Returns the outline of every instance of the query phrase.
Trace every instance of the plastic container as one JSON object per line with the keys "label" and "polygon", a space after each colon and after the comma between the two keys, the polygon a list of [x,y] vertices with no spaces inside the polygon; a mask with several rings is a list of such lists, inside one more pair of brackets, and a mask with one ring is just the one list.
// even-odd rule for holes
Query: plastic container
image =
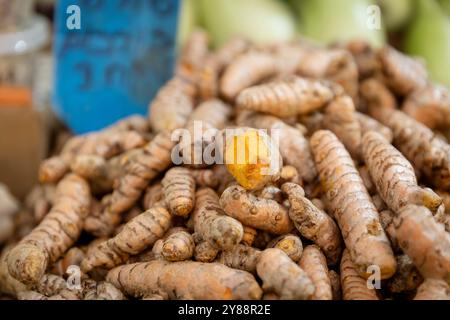
{"label": "plastic container", "polygon": [[[56,113],[74,133],[81,134],[101,129],[128,115],[137,114],[146,115],[149,103],[163,84],[172,77],[175,61],[175,44],[180,0],[144,0],[125,1],[121,0],[91,1],[59,0],[56,7],[54,41],[55,75],[54,97],[52,105]],[[80,27],[70,26],[68,8],[73,5],[79,5],[78,15],[76,11],[71,15],[80,17]]]}
{"label": "plastic container", "polygon": [[33,12],[34,0],[0,0],[0,31],[12,31],[20,28],[27,23],[31,17]]}
{"label": "plastic container", "polygon": [[[12,106],[16,104],[30,103],[32,94],[36,53],[48,43],[49,38],[49,27],[47,22],[43,17],[36,16],[31,18],[28,23],[21,29],[11,32],[6,32],[0,33],[0,105],[7,105]],[[4,2],[0,0],[0,4]]]}

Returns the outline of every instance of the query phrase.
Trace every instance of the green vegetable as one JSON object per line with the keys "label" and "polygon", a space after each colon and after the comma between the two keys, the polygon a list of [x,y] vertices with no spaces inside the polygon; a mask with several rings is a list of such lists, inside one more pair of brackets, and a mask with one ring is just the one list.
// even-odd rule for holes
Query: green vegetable
{"label": "green vegetable", "polygon": [[420,56],[425,59],[427,66],[434,80],[450,87],[450,19],[435,0],[417,0],[417,13],[410,26],[406,35],[405,46],[405,51],[410,54]]}
{"label": "green vegetable", "polygon": [[381,20],[381,16],[374,16],[374,14],[370,9],[378,8],[370,6],[374,3],[370,0],[292,0],[294,6],[299,12],[301,19],[303,34],[307,37],[314,39],[325,44],[329,44],[338,41],[346,41],[354,39],[364,39],[375,46],[382,46],[385,42],[384,28],[381,22],[378,28],[373,28],[373,18]]}
{"label": "green vegetable", "polygon": [[383,15],[383,20],[386,27],[389,31],[396,31],[403,27],[407,24],[411,17],[413,13],[413,0],[377,0],[378,5],[381,7]]}
{"label": "green vegetable", "polygon": [[215,46],[219,46],[234,36],[239,35],[245,36],[259,44],[264,44],[291,40],[295,35],[296,27],[294,18],[288,7],[283,2],[276,0],[198,0],[202,17],[202,21],[205,27],[210,32]]}
{"label": "green vegetable", "polygon": [[448,16],[450,16],[450,0],[440,0],[439,2],[441,6],[447,15]]}
{"label": "green vegetable", "polygon": [[197,14],[195,5],[194,0],[182,0],[181,8],[180,10],[178,23],[177,44],[178,48],[181,48],[188,38],[194,29],[197,23]]}

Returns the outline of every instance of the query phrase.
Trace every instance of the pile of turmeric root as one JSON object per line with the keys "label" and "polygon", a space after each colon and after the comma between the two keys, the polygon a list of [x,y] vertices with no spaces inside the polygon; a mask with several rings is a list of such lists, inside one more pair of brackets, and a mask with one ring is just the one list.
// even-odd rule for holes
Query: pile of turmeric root
{"label": "pile of turmeric root", "polygon": [[[20,299],[165,299],[310,299],[315,300],[450,299],[450,89],[431,82],[421,61],[405,55],[390,47],[375,49],[360,41],[322,48],[303,40],[261,47],[237,37],[215,51],[210,50],[208,35],[200,30],[194,33],[182,51],[174,76],[160,91],[149,107],[149,119],[134,115],[100,132],[69,138],[55,155],[41,164],[39,176],[41,184],[35,188],[14,218],[16,232],[4,243],[0,267],[0,290],[3,295]],[[225,162],[192,161],[194,148],[204,150],[216,145],[227,129],[241,129],[217,148]],[[181,144],[173,139],[175,131],[193,132],[200,121],[203,134]],[[243,161],[237,161],[235,151],[244,151]],[[269,143],[275,131],[278,138],[275,144]],[[184,160],[175,165],[174,154]],[[270,161],[278,162],[268,171]]]}

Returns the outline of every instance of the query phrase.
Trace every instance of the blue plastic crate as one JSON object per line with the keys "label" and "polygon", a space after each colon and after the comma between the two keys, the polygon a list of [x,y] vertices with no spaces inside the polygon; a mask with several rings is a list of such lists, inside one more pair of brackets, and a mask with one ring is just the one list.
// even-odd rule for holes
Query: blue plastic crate
{"label": "blue plastic crate", "polygon": [[179,7],[179,0],[58,0],[55,33],[55,58],[56,64],[54,104],[55,111],[75,133],[80,134],[100,129],[128,115],[135,114],[147,114],[148,105],[162,84],[170,78],[173,72],[175,59],[175,45]]}

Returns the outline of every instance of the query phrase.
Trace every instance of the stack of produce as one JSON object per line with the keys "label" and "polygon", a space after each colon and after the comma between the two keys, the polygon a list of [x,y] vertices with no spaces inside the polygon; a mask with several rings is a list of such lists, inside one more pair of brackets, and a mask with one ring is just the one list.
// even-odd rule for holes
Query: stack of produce
{"label": "stack of produce", "polygon": [[[42,163],[39,186],[27,203],[28,218],[17,219],[16,238],[4,249],[0,266],[0,291],[22,299],[218,299],[449,299],[450,271],[450,149],[447,129],[450,123],[450,89],[432,83],[422,63],[389,47],[375,49],[363,42],[352,42],[325,48],[298,41],[267,46],[257,46],[242,38],[235,38],[214,52],[209,50],[208,34],[198,30],[188,41],[180,57],[176,73],[150,105],[149,118],[132,117],[100,132],[70,138],[59,154]],[[73,277],[74,266],[79,268],[80,285],[75,289],[64,280]],[[224,161],[209,162],[208,154]]]}

